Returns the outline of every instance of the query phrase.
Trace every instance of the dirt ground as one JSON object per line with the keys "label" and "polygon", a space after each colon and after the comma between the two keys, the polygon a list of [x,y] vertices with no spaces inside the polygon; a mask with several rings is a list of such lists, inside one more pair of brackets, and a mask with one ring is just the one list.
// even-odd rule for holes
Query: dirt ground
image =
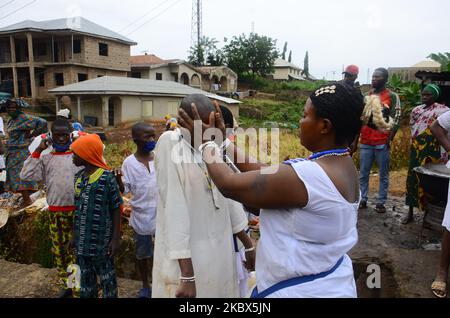
{"label": "dirt ground", "polygon": [[[377,214],[374,209],[379,179],[376,174],[371,175],[370,184],[369,209],[359,211],[358,225],[359,241],[356,247],[351,251],[350,255],[353,260],[358,289],[358,294],[360,298],[414,297],[425,298],[434,297],[431,292],[430,287],[439,264],[441,236],[443,232],[436,229],[432,230],[425,228],[421,236],[422,229],[423,213],[417,210],[415,211],[414,222],[408,225],[401,225],[401,219],[407,214],[408,208],[405,204],[407,170],[391,172],[389,198],[386,205],[388,212],[383,215]],[[367,288],[366,281],[368,276],[367,267],[372,264],[378,264],[381,268],[381,289],[372,290]]]}
{"label": "dirt ground", "polygon": [[[401,220],[409,208],[404,205],[404,197],[396,197],[390,196],[387,205],[388,212],[382,215],[375,213],[374,208],[375,197],[371,196],[369,209],[359,211],[358,225],[359,241],[356,247],[351,251],[350,255],[353,261],[358,289],[358,294],[360,298],[415,297],[426,298],[433,297],[430,288],[439,263],[441,231],[424,229],[421,237],[423,213],[415,211],[415,221],[408,225],[402,225]],[[367,269],[370,264],[375,264],[381,267],[381,289],[370,290],[365,283],[368,277]]]}
{"label": "dirt ground", "polygon": [[[0,274],[0,298],[55,298],[58,293],[57,280],[57,273],[56,269],[46,269],[36,265],[26,265],[8,262],[0,259],[0,266],[2,274]],[[137,281],[118,278],[118,290],[120,298],[135,298],[137,293],[141,287],[141,283]]]}
{"label": "dirt ground", "polygon": [[[131,139],[131,130],[132,124],[126,124],[118,127],[112,128],[107,128],[104,132],[107,138],[106,143],[111,144],[115,143],[118,144]],[[155,128],[156,132],[157,138],[164,132],[166,128],[165,126],[165,122],[159,121],[151,121],[150,124]],[[86,129],[93,132],[99,130],[95,128],[91,128],[93,129]]]}
{"label": "dirt ground", "polygon": [[[390,177],[389,194],[397,197],[401,197],[406,195],[406,187],[407,169],[399,171],[390,171]],[[374,173],[370,175],[369,188],[370,193],[377,193],[379,188],[379,178],[378,174]]]}

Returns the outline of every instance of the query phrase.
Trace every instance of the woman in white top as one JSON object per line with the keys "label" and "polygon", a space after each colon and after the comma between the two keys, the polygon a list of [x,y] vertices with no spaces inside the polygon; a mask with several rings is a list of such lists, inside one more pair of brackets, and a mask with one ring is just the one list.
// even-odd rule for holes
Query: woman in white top
{"label": "woman in white top", "polygon": [[[450,183],[449,186],[447,204],[442,225],[444,228],[442,242],[440,264],[435,279],[431,285],[431,289],[434,295],[439,298],[447,298],[447,284],[450,261]],[[431,127],[431,132],[448,154],[450,154],[450,112],[446,112],[439,117],[433,124]],[[450,160],[446,165],[450,169]]]}
{"label": "woman in white top", "polygon": [[[215,143],[205,140],[200,147],[210,175],[218,189],[227,197],[254,208],[261,208],[260,222],[261,238],[257,249],[256,268],[257,285],[252,296],[257,298],[268,297],[340,297],[349,298],[357,296],[351,260],[346,254],[357,242],[357,213],[360,195],[357,171],[349,154],[348,147],[361,129],[361,115],[365,104],[360,93],[339,83],[334,83],[320,88],[312,94],[306,103],[303,117],[300,122],[300,137],[302,145],[315,154],[309,158],[292,160],[275,167],[268,167],[262,164],[250,164],[247,158],[244,163],[236,162],[237,167],[244,173],[236,175],[222,160],[221,150],[225,148],[228,153],[234,151],[234,158],[240,158],[238,149],[225,141],[222,148]],[[215,127],[223,130],[223,122],[221,118],[220,109],[216,108],[216,114],[211,114],[209,126],[204,125],[203,129]],[[179,123],[193,133],[194,122],[186,112],[180,111]],[[193,105],[193,118],[199,118]],[[215,140],[219,139],[216,129]]]}

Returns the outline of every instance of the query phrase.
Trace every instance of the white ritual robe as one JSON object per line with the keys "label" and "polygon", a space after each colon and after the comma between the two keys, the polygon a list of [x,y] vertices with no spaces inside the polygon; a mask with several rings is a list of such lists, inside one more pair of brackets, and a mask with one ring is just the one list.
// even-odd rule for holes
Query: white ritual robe
{"label": "white ritual robe", "polygon": [[235,256],[232,235],[244,230],[247,225],[247,219],[242,209],[233,208],[227,201],[214,186],[210,189],[205,172],[197,155],[194,161],[192,148],[180,138],[181,134],[179,129],[164,133],[159,140],[156,150],[155,163],[159,193],[159,198],[157,210],[152,293],[152,298],[169,298],[174,297],[179,284],[180,272],[178,259],[192,259],[196,280],[196,290],[198,298],[224,298],[239,297],[239,292]]}

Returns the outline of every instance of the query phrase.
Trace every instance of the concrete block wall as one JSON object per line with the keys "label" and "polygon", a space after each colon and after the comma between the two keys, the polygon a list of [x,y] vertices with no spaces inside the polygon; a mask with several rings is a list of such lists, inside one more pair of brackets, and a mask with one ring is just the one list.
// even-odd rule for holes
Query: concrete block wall
{"label": "concrete block wall", "polygon": [[[79,73],[88,75],[88,80],[96,78],[100,76],[113,76],[126,77],[127,72],[123,71],[118,71],[101,69],[79,66],[54,66],[52,67],[48,67],[44,69],[44,76],[45,86],[40,88],[39,83],[39,78],[40,77],[36,76],[36,84],[38,92],[38,97],[43,98],[53,96],[48,93],[48,90],[58,87],[55,81],[55,73],[63,73],[64,79],[64,85],[68,85],[73,84],[78,82],[78,75]],[[35,72],[38,74],[42,72],[42,68]]]}
{"label": "concrete block wall", "polygon": [[[85,50],[85,62],[88,64],[106,68],[111,68],[119,70],[129,71],[131,70],[130,61],[130,46],[125,44],[120,43],[102,39],[91,37],[84,37]],[[108,56],[101,56],[99,53],[99,43],[104,43],[108,45]]]}

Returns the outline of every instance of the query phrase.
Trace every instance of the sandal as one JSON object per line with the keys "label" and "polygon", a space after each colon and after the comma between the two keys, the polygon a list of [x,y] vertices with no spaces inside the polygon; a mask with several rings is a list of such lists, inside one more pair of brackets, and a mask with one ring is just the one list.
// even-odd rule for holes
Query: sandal
{"label": "sandal", "polygon": [[375,210],[377,213],[381,214],[385,214],[387,211],[386,207],[382,204],[377,204]]}
{"label": "sandal", "polygon": [[434,281],[431,286],[432,291],[435,296],[439,298],[446,298],[447,296],[447,283],[444,282]]}

